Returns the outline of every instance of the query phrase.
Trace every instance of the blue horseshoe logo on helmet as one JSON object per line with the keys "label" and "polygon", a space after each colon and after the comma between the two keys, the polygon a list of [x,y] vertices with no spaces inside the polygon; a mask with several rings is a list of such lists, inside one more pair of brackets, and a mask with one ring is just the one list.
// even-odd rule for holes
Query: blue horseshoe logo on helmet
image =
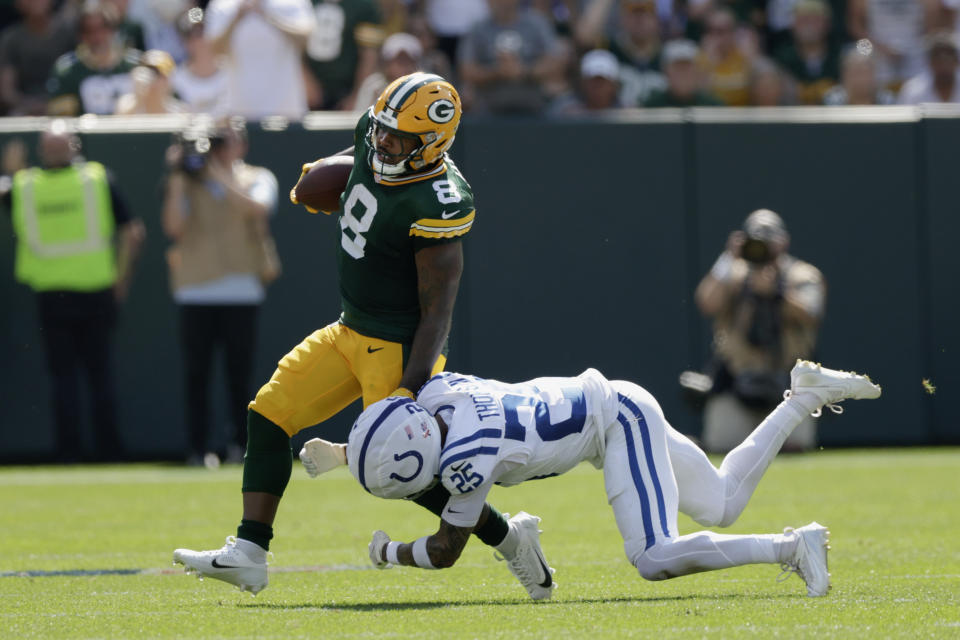
{"label": "blue horseshoe logo on helmet", "polygon": [[394,454],[395,461],[398,462],[408,457],[413,456],[418,460],[418,468],[409,476],[405,477],[401,476],[396,473],[391,473],[389,477],[392,479],[402,482],[410,482],[418,476],[423,467],[423,459],[421,454],[415,450],[410,450],[402,454]]}

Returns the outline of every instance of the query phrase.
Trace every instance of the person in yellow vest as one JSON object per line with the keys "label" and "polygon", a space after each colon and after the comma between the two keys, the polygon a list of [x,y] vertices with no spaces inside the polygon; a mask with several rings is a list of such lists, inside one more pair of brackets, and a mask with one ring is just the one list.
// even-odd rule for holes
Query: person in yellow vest
{"label": "person in yellow vest", "polygon": [[[277,208],[278,181],[270,170],[242,162],[247,150],[245,126],[235,117],[207,136],[173,145],[167,151],[168,174],[162,211],[163,230],[174,243],[167,253],[172,295],[178,307],[180,340],[182,350],[188,443],[186,464],[218,466],[221,459],[241,463],[247,439],[246,427],[247,405],[252,394],[253,370],[259,308],[266,295],[266,285],[279,275],[279,263],[267,220]],[[230,432],[225,445],[215,441],[210,424],[210,381],[218,350],[223,354],[229,403]],[[209,147],[206,153],[196,151]]]}
{"label": "person in yellow vest", "polygon": [[[15,278],[36,292],[41,333],[50,374],[58,459],[65,462],[82,460],[107,461],[123,458],[123,446],[117,427],[116,398],[112,361],[112,340],[118,302],[126,298],[136,257],[145,234],[142,222],[132,218],[102,164],[81,159],[78,138],[70,133],[65,121],[55,121],[41,134],[39,148],[42,167],[22,168],[13,173],[3,197],[11,214],[16,237]],[[80,385],[81,371],[88,377],[95,447],[93,452],[83,452],[80,435]],[[5,170],[11,170],[13,161],[7,153]]]}

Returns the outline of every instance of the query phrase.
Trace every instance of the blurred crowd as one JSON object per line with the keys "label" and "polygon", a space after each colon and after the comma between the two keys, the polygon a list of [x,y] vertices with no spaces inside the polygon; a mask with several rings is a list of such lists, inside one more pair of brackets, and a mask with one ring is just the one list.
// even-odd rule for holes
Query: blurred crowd
{"label": "blurred crowd", "polygon": [[133,114],[195,112],[298,119],[310,110],[364,109],[391,80],[417,69],[438,73],[457,84],[468,112],[562,116],[595,110],[637,107],[821,105],[960,102],[957,36],[959,0],[0,0],[0,108],[5,115]]}

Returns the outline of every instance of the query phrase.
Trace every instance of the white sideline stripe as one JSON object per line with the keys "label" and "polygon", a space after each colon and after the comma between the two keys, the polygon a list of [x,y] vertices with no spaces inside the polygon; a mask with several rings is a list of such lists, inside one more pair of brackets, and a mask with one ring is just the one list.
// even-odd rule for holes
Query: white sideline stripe
{"label": "white sideline stripe", "polygon": [[[0,578],[13,577],[25,577],[29,578],[44,577],[83,577],[113,575],[185,575],[184,568],[172,567],[170,568],[121,569],[83,569],[61,570],[31,570],[0,572]],[[358,571],[374,569],[372,565],[335,564],[331,565],[284,566],[268,568],[268,573],[318,573],[348,571]]]}

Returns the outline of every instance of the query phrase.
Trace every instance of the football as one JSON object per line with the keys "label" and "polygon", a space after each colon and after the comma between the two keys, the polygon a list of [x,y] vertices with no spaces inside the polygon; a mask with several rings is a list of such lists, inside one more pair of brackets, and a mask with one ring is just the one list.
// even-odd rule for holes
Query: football
{"label": "football", "polygon": [[338,211],[340,207],[339,199],[345,188],[354,162],[354,157],[340,155],[321,159],[313,164],[300,178],[293,190],[295,201],[312,209],[329,212]]}

